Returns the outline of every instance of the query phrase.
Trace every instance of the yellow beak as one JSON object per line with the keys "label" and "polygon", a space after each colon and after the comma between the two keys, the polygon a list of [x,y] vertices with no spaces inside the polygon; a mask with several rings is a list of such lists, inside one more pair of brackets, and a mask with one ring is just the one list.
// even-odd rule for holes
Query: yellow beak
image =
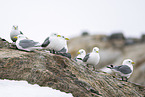
{"label": "yellow beak", "polygon": [[95,51],[98,53],[99,53],[99,51]]}
{"label": "yellow beak", "polygon": [[77,52],[77,54],[80,54],[80,52]]}
{"label": "yellow beak", "polygon": [[16,31],[16,26],[15,29]]}
{"label": "yellow beak", "polygon": [[61,35],[57,35],[57,37],[61,37]]}
{"label": "yellow beak", "polygon": [[12,37],[17,39],[19,37],[16,36]]}
{"label": "yellow beak", "polygon": [[132,64],[135,64],[135,62],[132,62]]}
{"label": "yellow beak", "polygon": [[65,40],[69,40],[69,38],[65,38]]}

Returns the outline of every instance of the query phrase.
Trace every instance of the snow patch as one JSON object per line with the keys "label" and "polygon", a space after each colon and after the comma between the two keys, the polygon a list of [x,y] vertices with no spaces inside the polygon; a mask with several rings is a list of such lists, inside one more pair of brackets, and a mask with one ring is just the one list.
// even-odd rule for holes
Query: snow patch
{"label": "snow patch", "polygon": [[0,97],[73,97],[71,93],[68,93],[62,92],[58,90],[53,89],[49,87],[40,87],[40,86],[35,84],[35,85],[28,84],[26,81],[22,81],[6,80],[0,80]]}

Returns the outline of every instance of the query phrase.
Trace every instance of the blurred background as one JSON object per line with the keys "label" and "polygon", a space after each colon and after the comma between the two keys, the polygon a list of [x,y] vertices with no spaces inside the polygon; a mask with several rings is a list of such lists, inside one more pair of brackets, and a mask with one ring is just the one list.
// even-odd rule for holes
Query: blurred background
{"label": "blurred background", "polygon": [[143,0],[4,0],[0,0],[0,37],[4,38],[10,42],[12,42],[10,39],[10,32],[13,25],[18,25],[19,29],[29,38],[42,43],[45,39],[48,36],[52,33],[57,33],[65,36],[69,38],[68,45],[69,51],[72,55],[73,59],[76,55],[76,52],[81,48],[85,49],[88,54],[94,46],[98,46],[100,48],[100,52],[101,60],[97,67],[97,68],[105,71],[110,72],[110,71],[104,68],[107,65],[112,64],[116,65],[120,65],[125,58],[131,58],[136,63],[134,67],[134,71],[132,75],[129,80],[140,84],[145,85],[145,50],[144,52],[145,46],[145,5],[144,7],[145,1]]}
{"label": "blurred background", "polygon": [[145,47],[145,35],[141,35],[143,36],[139,38],[129,38],[125,36],[124,35],[122,32],[114,32],[113,34],[109,35],[89,35],[89,33],[87,32],[83,32],[82,35],[74,38],[71,38],[68,42],[69,51],[73,57],[73,58],[78,55],[77,54],[78,50],[83,48],[87,53],[91,52],[94,46],[95,48],[96,46],[100,48],[100,52],[99,53],[101,58],[99,63],[96,67],[96,68],[108,73],[112,73],[112,71],[111,70],[106,68],[107,65],[112,65],[110,64],[117,65],[121,65],[124,59],[131,59],[135,62],[134,69],[133,73],[129,79],[129,81],[141,84],[141,85],[145,85]]}

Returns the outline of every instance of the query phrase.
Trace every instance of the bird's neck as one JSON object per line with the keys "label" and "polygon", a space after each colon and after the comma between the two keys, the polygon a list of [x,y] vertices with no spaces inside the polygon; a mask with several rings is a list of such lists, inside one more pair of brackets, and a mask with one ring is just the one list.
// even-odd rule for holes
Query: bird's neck
{"label": "bird's neck", "polygon": [[77,56],[82,57],[86,56],[84,55],[86,54],[80,54]]}
{"label": "bird's neck", "polygon": [[12,30],[17,30],[19,29],[12,28]]}

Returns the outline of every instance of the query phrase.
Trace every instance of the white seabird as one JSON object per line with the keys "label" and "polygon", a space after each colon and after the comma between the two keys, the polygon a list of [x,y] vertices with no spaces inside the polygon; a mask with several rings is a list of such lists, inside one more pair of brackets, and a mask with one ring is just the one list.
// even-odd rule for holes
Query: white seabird
{"label": "white seabird", "polygon": [[47,48],[51,50],[53,50],[54,46],[55,46],[54,43],[56,42],[57,38],[57,34],[53,34],[51,35],[45,39],[46,40],[42,43],[41,47],[42,45],[43,49],[47,49]]}
{"label": "white seabird", "polygon": [[45,49],[49,48],[47,49],[54,50],[56,52],[65,52],[66,53],[68,51],[67,48],[68,50],[66,40],[69,38],[65,38],[60,35],[54,34],[52,35],[51,36],[46,38],[42,45],[43,48]]}
{"label": "white seabird", "polygon": [[13,25],[12,29],[10,33],[10,37],[13,42],[17,42],[15,41],[18,39],[13,37],[20,35],[21,33],[23,36],[23,33],[22,32],[18,30],[18,26],[17,25]]}
{"label": "white seabird", "polygon": [[38,42],[32,41],[34,40],[27,39],[27,37],[23,35],[19,35],[14,37],[15,38],[17,38],[16,45],[18,49],[28,51],[33,51],[37,49],[42,49],[41,44]]}
{"label": "white seabird", "polygon": [[126,82],[130,76],[133,72],[133,64],[135,64],[135,62],[134,62],[130,59],[125,59],[122,64],[122,65],[119,66],[115,66],[111,65],[106,68],[109,68],[113,70],[113,71],[119,74],[122,78],[123,81],[125,77],[126,78]]}
{"label": "white seabird", "polygon": [[86,54],[85,50],[84,49],[80,49],[77,53],[78,54],[75,58],[76,62],[80,64],[84,62],[82,61],[84,58]]}
{"label": "white seabird", "polygon": [[84,62],[88,65],[86,66],[91,65],[92,65],[95,71],[95,67],[99,62],[100,61],[99,48],[98,47],[94,47],[91,53],[89,53],[84,57],[83,62]]}
{"label": "white seabird", "polygon": [[[62,40],[61,42],[62,44],[61,45],[64,45],[63,49],[61,49],[59,52],[65,52],[66,53],[68,52],[68,46],[67,46],[67,42],[70,39],[60,35],[60,36],[58,35]],[[65,43],[63,44],[63,43]]]}

